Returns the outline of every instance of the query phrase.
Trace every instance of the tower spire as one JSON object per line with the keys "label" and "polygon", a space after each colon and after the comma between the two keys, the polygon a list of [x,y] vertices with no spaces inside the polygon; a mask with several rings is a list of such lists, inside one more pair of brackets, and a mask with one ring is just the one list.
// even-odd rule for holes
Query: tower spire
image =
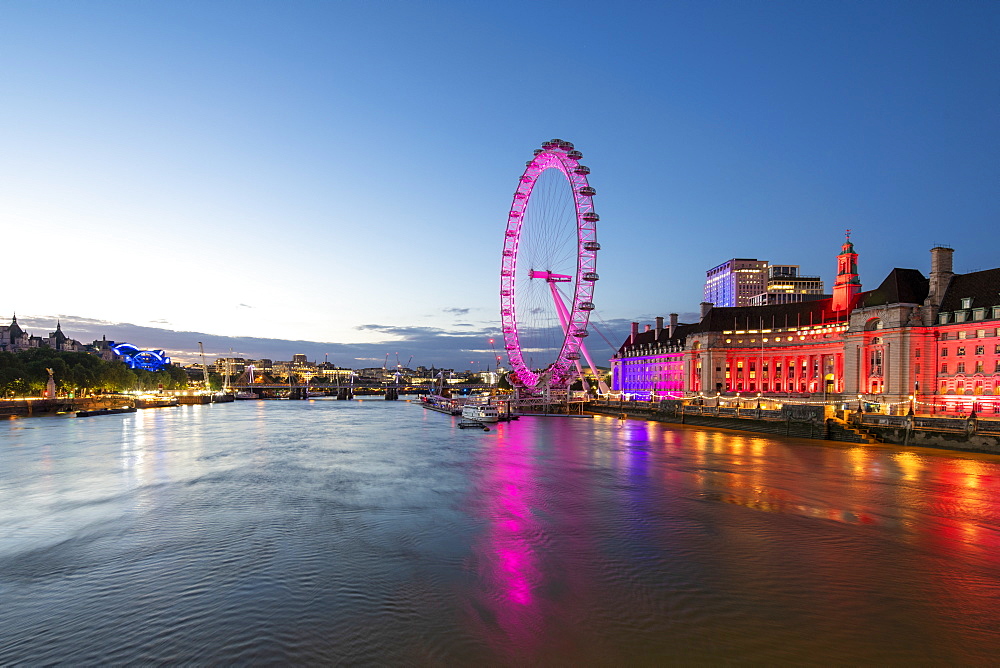
{"label": "tower spire", "polygon": [[861,285],[857,269],[857,260],[858,256],[850,239],[851,230],[847,229],[845,239],[837,259],[838,270],[833,289],[832,307],[834,311],[846,311],[852,307],[861,291]]}

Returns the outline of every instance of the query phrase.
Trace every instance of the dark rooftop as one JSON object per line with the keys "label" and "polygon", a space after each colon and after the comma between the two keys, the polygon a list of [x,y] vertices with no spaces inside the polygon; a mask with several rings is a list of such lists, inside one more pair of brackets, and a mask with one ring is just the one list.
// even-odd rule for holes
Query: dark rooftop
{"label": "dark rooftop", "polygon": [[660,337],[656,339],[656,330],[653,328],[646,332],[640,331],[637,335],[636,340],[634,344],[630,344],[628,336],[619,349],[619,353],[623,353],[627,347],[634,345],[658,343],[666,345],[682,345],[687,335],[697,330],[697,325],[691,324],[678,324],[675,329],[673,338],[669,338],[669,326],[666,324],[660,331]]}
{"label": "dark rooftop", "polygon": [[966,274],[956,274],[951,281],[941,305],[941,311],[953,311],[962,309],[961,299],[966,298],[972,298],[972,308],[1000,305],[1000,267]]}
{"label": "dark rooftop", "polygon": [[865,307],[901,303],[922,304],[928,295],[929,287],[929,281],[919,270],[894,268],[890,273],[876,289],[863,293],[859,307]]}
{"label": "dark rooftop", "polygon": [[735,307],[713,307],[694,331],[717,331],[782,328],[839,321],[843,321],[843,314],[838,314],[831,310],[832,297],[811,301],[761,306]]}

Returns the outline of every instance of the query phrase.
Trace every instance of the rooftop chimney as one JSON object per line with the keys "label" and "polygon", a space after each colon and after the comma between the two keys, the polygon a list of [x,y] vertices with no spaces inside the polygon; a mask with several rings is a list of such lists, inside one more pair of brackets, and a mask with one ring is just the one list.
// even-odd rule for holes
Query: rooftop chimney
{"label": "rooftop chimney", "polygon": [[669,338],[673,338],[675,332],[678,325],[678,313],[670,313],[669,316]]}
{"label": "rooftop chimney", "polygon": [[705,317],[715,304],[708,302],[702,302],[700,305],[700,315],[703,320]]}
{"label": "rooftop chimney", "polygon": [[931,248],[931,267],[929,279],[929,293],[925,304],[930,307],[933,312],[928,313],[930,323],[937,319],[937,312],[944,298],[945,294],[954,275],[953,270],[953,249],[941,246]]}
{"label": "rooftop chimney", "polygon": [[638,334],[638,330],[639,322],[631,322],[631,333],[629,341],[629,345],[634,345],[636,341]]}
{"label": "rooftop chimney", "polygon": [[659,341],[663,327],[663,322],[664,320],[662,316],[658,316],[655,320],[656,320],[655,334],[655,340]]}
{"label": "rooftop chimney", "polygon": [[644,333],[649,332],[651,328],[652,327],[648,324],[647,323],[644,327]]}

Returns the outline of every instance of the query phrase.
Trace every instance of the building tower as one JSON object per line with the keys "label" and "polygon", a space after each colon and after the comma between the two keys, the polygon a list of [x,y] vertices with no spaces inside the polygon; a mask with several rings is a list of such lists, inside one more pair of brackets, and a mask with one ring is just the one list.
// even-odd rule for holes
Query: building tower
{"label": "building tower", "polygon": [[749,305],[750,298],[765,291],[768,261],[746,258],[734,258],[715,267],[706,272],[706,282],[704,290],[704,301],[718,307],[740,307]]}
{"label": "building tower", "polygon": [[861,285],[857,270],[857,260],[858,256],[850,239],[850,230],[847,230],[846,239],[838,256],[838,269],[833,291],[832,309],[839,312],[850,309],[861,291]]}

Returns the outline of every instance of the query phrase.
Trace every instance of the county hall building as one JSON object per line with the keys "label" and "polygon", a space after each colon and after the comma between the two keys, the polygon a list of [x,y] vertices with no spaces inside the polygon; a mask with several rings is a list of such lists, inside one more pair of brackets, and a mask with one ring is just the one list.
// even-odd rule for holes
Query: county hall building
{"label": "county hall building", "polygon": [[941,247],[932,248],[929,278],[916,269],[893,269],[876,289],[862,292],[857,266],[858,255],[848,238],[837,258],[837,274],[831,297],[809,301],[759,306],[718,307],[703,302],[700,322],[682,325],[672,313],[667,327],[661,318],[640,332],[637,322],[612,361],[612,390],[636,398],[736,395],[791,401],[865,402],[893,412],[904,412],[912,404],[917,412],[943,414],[1000,413],[1000,268],[959,275],[952,272],[953,249]]}

